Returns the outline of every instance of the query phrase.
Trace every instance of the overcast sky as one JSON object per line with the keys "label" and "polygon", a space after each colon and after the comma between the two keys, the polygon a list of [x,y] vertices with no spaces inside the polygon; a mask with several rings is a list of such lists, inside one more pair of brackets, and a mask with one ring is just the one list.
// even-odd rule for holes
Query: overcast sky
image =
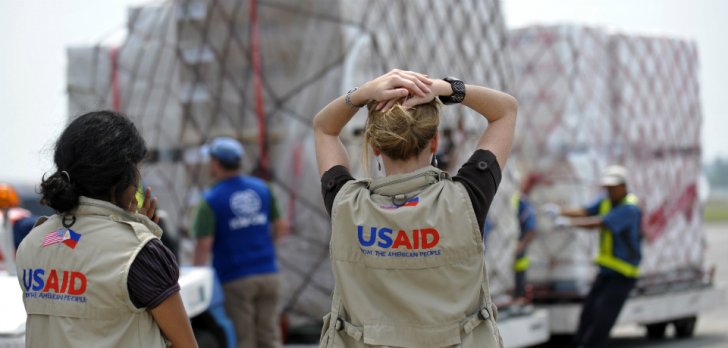
{"label": "overcast sky", "polygon": [[[70,45],[90,45],[123,28],[126,18],[126,8],[130,5],[148,2],[140,0],[0,0],[0,105],[2,109],[0,116],[0,180],[22,181],[37,183],[44,172],[53,169],[51,160],[53,142],[63,128],[66,119],[65,68],[65,48]],[[509,26],[522,26],[535,23],[583,23],[610,27],[628,32],[669,35],[697,40],[700,55],[703,111],[704,119],[703,131],[704,159],[710,160],[719,154],[728,158],[728,139],[722,133],[728,131],[728,97],[723,95],[728,78],[728,5],[728,1],[715,0],[503,0],[503,9]]]}

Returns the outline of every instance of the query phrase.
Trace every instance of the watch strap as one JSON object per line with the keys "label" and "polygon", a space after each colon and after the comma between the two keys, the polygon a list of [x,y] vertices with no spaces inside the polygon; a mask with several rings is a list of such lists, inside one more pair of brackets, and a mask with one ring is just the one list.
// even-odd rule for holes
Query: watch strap
{"label": "watch strap", "polygon": [[464,82],[457,78],[453,77],[446,77],[442,79],[450,84],[453,92],[450,96],[439,96],[439,98],[442,103],[447,105],[452,104],[460,103],[464,100],[465,96],[465,86]]}

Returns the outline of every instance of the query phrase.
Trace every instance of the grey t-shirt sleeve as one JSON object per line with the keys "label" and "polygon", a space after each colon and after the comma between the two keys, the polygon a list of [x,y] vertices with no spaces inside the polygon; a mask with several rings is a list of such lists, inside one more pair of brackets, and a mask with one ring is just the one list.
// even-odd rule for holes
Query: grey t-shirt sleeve
{"label": "grey t-shirt sleeve", "polygon": [[127,284],[132,303],[138,308],[154,309],[156,307],[172,295],[181,289],[178,283],[179,275],[179,267],[176,258],[168,248],[163,245],[161,241],[155,238],[150,241],[144,246],[135,259],[130,267]]}

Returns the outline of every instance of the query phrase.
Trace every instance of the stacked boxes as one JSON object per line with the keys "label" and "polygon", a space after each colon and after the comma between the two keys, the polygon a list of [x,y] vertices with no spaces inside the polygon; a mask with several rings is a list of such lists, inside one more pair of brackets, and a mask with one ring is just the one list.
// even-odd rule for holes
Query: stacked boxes
{"label": "stacked boxes", "polygon": [[[697,196],[697,183],[700,173],[700,111],[696,49],[693,43],[681,40],[613,34],[598,29],[572,26],[536,26],[511,31],[510,46],[514,69],[514,93],[520,104],[517,138],[513,154],[519,168],[529,173],[540,173],[544,178],[530,197],[538,204],[550,202],[583,207],[599,195],[598,179],[602,170],[609,164],[623,164],[630,172],[629,189],[639,196],[644,215],[643,231],[646,237],[643,247],[642,275],[651,276],[689,269],[701,270],[704,245]],[[529,278],[536,282],[548,282],[557,287],[561,284],[577,285],[577,291],[586,289],[595,268],[588,263],[596,251],[596,234],[547,232],[551,228],[549,219],[540,219],[543,232],[531,248],[533,263]]]}
{"label": "stacked boxes", "polygon": [[[514,96],[519,100],[519,115],[512,156],[522,176],[541,175],[546,180],[536,185],[530,195],[534,203],[550,201],[572,204],[581,203],[595,194],[594,182],[605,162],[611,144],[610,99],[610,73],[607,47],[608,35],[598,29],[564,26],[552,27],[536,26],[510,31],[510,44],[514,73]],[[530,246],[529,255],[532,265],[528,275],[530,282],[559,282],[577,279],[580,288],[586,288],[592,271],[591,255],[583,251],[592,249],[594,237],[586,233],[542,235]],[[539,222],[541,230],[548,226],[548,220]]]}
{"label": "stacked boxes", "polygon": [[[498,0],[468,0],[454,4],[438,1],[387,1],[323,0],[287,1],[185,0],[130,11],[129,35],[112,62],[111,49],[81,48],[69,51],[69,94],[72,116],[90,108],[117,106],[138,124],[155,155],[142,174],[158,195],[161,207],[168,211],[172,229],[185,229],[200,193],[210,182],[197,148],[213,137],[223,135],[239,138],[246,147],[245,171],[265,168],[280,207],[291,226],[291,235],[279,245],[278,252],[284,280],[284,309],[294,325],[317,322],[329,309],[333,281],[328,258],[330,223],[322,202],[311,127],[312,118],[324,105],[350,88],[394,68],[418,70],[435,77],[457,76],[467,81],[503,90],[509,86],[510,76],[505,50],[506,34]],[[491,236],[488,268],[494,293],[504,293],[510,290],[515,218],[500,220]],[[442,124],[454,133],[452,155],[459,164],[469,157],[486,123],[481,116],[457,106],[444,108]],[[350,152],[354,176],[381,175],[360,165],[361,132],[366,116],[361,111],[341,135]],[[507,173],[490,213],[513,217],[509,194],[513,175]],[[156,18],[147,19],[150,13],[157,13]],[[103,67],[104,74],[92,74]]]}
{"label": "stacked boxes", "polygon": [[694,43],[675,39],[631,36],[621,34],[610,37],[610,54],[614,79],[613,83],[614,127],[617,131],[621,151],[615,159],[632,169],[631,182],[632,188],[641,199],[644,210],[644,230],[647,240],[643,248],[644,256],[641,269],[644,275],[648,275],[693,268],[701,270],[705,245],[701,222],[702,218],[701,207],[697,198],[697,187],[700,174],[700,144],[701,110],[699,98],[698,67],[697,49]]}
{"label": "stacked boxes", "polygon": [[[260,159],[268,157],[267,174],[284,215],[290,220],[291,234],[279,247],[279,258],[284,278],[284,308],[294,325],[317,321],[328,310],[333,283],[328,258],[330,224],[321,199],[311,126],[313,115],[329,101],[370,78],[394,68],[422,71],[434,77],[456,76],[473,83],[513,92],[520,104],[517,133],[512,156],[489,214],[495,225],[486,243],[486,258],[492,294],[503,300],[512,287],[513,250],[518,229],[511,197],[521,179],[534,172],[543,176],[529,197],[536,203],[555,202],[567,205],[585,205],[599,194],[597,179],[607,164],[622,163],[631,170],[630,188],[641,198],[645,219],[642,273],[650,275],[701,267],[704,247],[696,185],[700,158],[700,107],[698,96],[696,47],[685,41],[611,34],[599,29],[569,26],[537,26],[511,31],[508,42],[498,1],[461,1],[455,5],[439,1],[368,1],[342,0],[252,3],[248,1],[187,0],[130,10],[126,41],[117,47],[108,44],[68,49],[69,114],[73,116],[99,108],[117,109],[129,115],[140,128],[153,154],[142,172],[146,184],[153,187],[169,217],[169,230],[184,231],[201,192],[210,183],[198,147],[213,137],[227,134],[243,141],[246,147],[245,171],[266,166]],[[586,290],[594,270],[591,260],[596,249],[596,234],[551,232],[549,219],[539,219],[542,232],[530,249],[529,280]],[[454,172],[470,155],[486,123],[480,116],[461,106],[444,106],[441,123],[450,133],[450,172]],[[360,164],[365,113],[361,111],[342,133],[355,176],[382,174]]]}
{"label": "stacked boxes", "polygon": [[188,191],[199,192],[203,186],[191,184],[187,179],[191,172],[188,165],[180,161],[185,151],[178,140],[181,123],[179,119],[181,109],[175,23],[177,15],[172,5],[134,7],[128,11],[127,37],[119,44],[105,41],[91,47],[74,47],[67,50],[68,61],[67,74],[69,101],[69,114],[71,118],[93,110],[105,109],[122,111],[133,120],[140,130],[150,150],[150,157],[143,171],[144,184],[153,188],[167,216],[172,228],[176,228],[188,210]]}

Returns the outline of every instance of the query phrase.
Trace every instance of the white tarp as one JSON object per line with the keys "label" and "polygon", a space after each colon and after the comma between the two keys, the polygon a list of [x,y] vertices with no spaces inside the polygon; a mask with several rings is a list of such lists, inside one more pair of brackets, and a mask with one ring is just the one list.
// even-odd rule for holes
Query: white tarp
{"label": "white tarp", "polygon": [[[644,230],[642,273],[647,276],[688,269],[702,270],[704,239],[701,224],[700,204],[697,200],[697,184],[700,173],[700,138],[701,114],[698,96],[697,54],[694,43],[681,40],[610,33],[601,29],[573,26],[534,26],[510,31],[510,47],[514,70],[514,93],[520,104],[516,143],[513,154],[519,169],[526,173],[539,173],[543,179],[534,189],[531,198],[537,204],[554,202],[569,206],[583,206],[593,201],[599,193],[598,180],[601,171],[609,164],[622,164],[629,169],[629,188],[639,196],[643,210]],[[528,276],[532,281],[559,284],[576,281],[577,289],[586,289],[595,268],[590,264],[597,247],[596,233],[548,232],[551,228],[549,219],[540,218],[543,232],[531,247],[532,267]]]}

